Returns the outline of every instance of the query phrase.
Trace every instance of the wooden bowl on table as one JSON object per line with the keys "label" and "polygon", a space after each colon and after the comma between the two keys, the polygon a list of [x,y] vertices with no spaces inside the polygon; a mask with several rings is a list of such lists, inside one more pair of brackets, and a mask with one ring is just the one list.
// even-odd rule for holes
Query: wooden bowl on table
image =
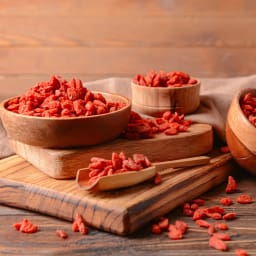
{"label": "wooden bowl on table", "polygon": [[64,148],[95,145],[109,141],[119,136],[127,125],[128,124],[131,108],[131,101],[125,97],[119,95],[101,92],[107,101],[124,103],[126,105],[118,110],[111,112],[97,115],[73,117],[39,117],[20,114],[7,110],[6,107],[8,103],[11,99],[7,99],[0,104],[0,113],[3,124],[7,132],[9,138],[26,144],[48,148]]}
{"label": "wooden bowl on table", "polygon": [[178,84],[168,85],[166,84],[158,86],[141,84],[135,79],[131,82],[132,100],[132,105],[134,110],[138,112],[152,116],[160,116],[166,111],[177,112],[180,114],[188,114],[193,112],[199,107],[200,103],[200,81],[196,79],[189,78],[188,81],[193,81],[193,83]]}
{"label": "wooden bowl on table", "polygon": [[[245,96],[246,98],[249,92],[255,99],[255,105],[256,103],[256,88],[245,88],[238,92],[234,97],[229,108],[226,125],[226,140],[232,155],[239,165],[252,174],[256,175],[256,126],[250,122],[248,116],[242,111],[251,104],[245,104],[247,107],[244,107],[244,102]],[[254,108],[254,112],[256,108],[256,104]],[[253,120],[252,116],[250,119]]]}

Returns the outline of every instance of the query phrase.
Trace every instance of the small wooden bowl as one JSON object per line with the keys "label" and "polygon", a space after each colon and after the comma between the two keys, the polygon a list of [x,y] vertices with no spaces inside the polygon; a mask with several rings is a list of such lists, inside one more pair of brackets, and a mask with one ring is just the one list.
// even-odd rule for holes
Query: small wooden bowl
{"label": "small wooden bowl", "polygon": [[0,113],[4,128],[6,129],[8,135],[12,140],[16,140],[30,145],[43,147],[46,148],[64,148],[94,145],[109,141],[119,136],[127,125],[128,124],[131,108],[131,101],[125,97],[119,95],[101,92],[107,101],[126,103],[126,106],[119,110],[104,114],[82,117],[73,117],[63,118],[59,117],[53,118],[29,116],[15,113],[6,109],[5,106],[10,99],[3,101],[0,105]]}
{"label": "small wooden bowl", "polygon": [[180,114],[186,114],[194,112],[198,108],[200,104],[200,81],[196,80],[199,82],[196,84],[188,85],[184,85],[181,87],[154,87],[144,86],[136,84],[132,80],[131,84],[132,96],[132,105],[134,110],[143,114],[154,116],[161,116],[163,112],[168,111],[177,112]]}
{"label": "small wooden bowl", "polygon": [[246,88],[238,92],[234,97],[229,108],[226,125],[226,140],[232,155],[239,165],[252,174],[256,175],[256,127],[252,124],[251,124],[247,118],[243,113],[240,104],[240,100],[246,93],[251,92],[256,97],[256,89]]}

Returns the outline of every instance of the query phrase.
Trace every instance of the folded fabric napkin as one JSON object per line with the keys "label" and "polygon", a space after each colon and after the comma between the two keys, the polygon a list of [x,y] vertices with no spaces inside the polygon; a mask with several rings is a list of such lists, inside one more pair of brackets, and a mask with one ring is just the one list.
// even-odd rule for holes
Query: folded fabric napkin
{"label": "folded fabric napkin", "polygon": [[[201,100],[199,109],[194,113],[186,116],[187,119],[191,119],[195,122],[206,123],[210,124],[219,138],[225,142],[225,125],[228,109],[232,99],[237,92],[242,88],[256,88],[256,75],[251,75],[251,76],[228,78],[198,78],[201,82],[201,86],[200,90]],[[88,82],[84,83],[86,87],[91,90],[96,90],[115,93],[131,98],[131,90],[130,86],[131,78],[122,78],[115,77]],[[8,140],[4,129],[0,121],[0,158],[2,158],[12,154],[12,150],[8,147]]]}

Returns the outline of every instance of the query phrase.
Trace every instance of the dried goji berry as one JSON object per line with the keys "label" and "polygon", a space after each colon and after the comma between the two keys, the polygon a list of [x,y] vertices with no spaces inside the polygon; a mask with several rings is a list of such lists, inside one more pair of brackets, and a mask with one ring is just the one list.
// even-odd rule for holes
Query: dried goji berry
{"label": "dried goji berry", "polygon": [[162,232],[162,230],[158,224],[153,224],[151,227],[151,232],[154,234],[161,234]]}
{"label": "dried goji berry", "polygon": [[150,71],[144,76],[140,74],[138,74],[133,78],[133,82],[139,85],[153,87],[180,87],[185,85],[189,85],[196,84],[197,80],[190,77],[187,73],[180,71],[174,71],[170,72],[160,71],[158,72],[154,71]]}
{"label": "dried goji berry", "polygon": [[72,231],[76,232],[80,232],[81,234],[86,235],[88,232],[88,230],[86,226],[82,216],[81,215],[77,213],[75,216],[72,226]]}
{"label": "dried goji berry", "polygon": [[[176,220],[175,223],[175,227],[182,232],[183,235],[187,230],[188,228],[187,222],[186,224],[184,221],[180,220]],[[169,231],[169,228],[168,229]]]}
{"label": "dried goji berry", "polygon": [[221,198],[220,201],[221,204],[227,206],[231,205],[233,202],[233,200],[232,199],[228,197],[223,197],[225,198]]}
{"label": "dried goji berry", "polygon": [[181,230],[176,228],[175,226],[171,229],[169,229],[168,233],[168,237],[173,240],[178,240],[183,238],[183,234]]}
{"label": "dried goji berry", "polygon": [[234,212],[229,212],[231,213],[226,213],[223,217],[224,220],[231,220],[235,218],[236,218],[237,214]]}
{"label": "dried goji berry", "polygon": [[208,234],[211,235],[215,232],[216,232],[215,228],[216,227],[212,224],[211,223],[207,230]]}
{"label": "dried goji berry", "polygon": [[169,219],[165,217],[164,217],[160,218],[160,219],[158,223],[159,227],[163,230],[164,229],[168,229],[169,225]]}
{"label": "dried goji berry", "polygon": [[248,256],[248,254],[246,250],[244,249],[238,248],[238,250],[237,248],[235,252],[236,254],[234,255],[239,256]]}
{"label": "dried goji berry", "polygon": [[227,224],[224,222],[220,222],[222,223],[215,223],[215,228],[222,230],[227,230],[228,228]]}
{"label": "dried goji berry", "polygon": [[24,233],[34,233],[38,231],[38,226],[33,224],[32,222],[27,219],[23,219],[23,221],[22,222],[13,224],[13,226],[15,229],[20,231]]}
{"label": "dried goji berry", "polygon": [[161,183],[162,181],[161,175],[157,172],[154,177],[154,184],[157,185]]}
{"label": "dried goji berry", "polygon": [[230,236],[226,233],[214,233],[213,236],[219,239],[224,241],[228,241],[231,240]]}
{"label": "dried goji berry", "polygon": [[228,182],[225,190],[227,194],[228,193],[232,193],[236,192],[237,186],[237,184],[235,180],[232,176],[228,176]]}
{"label": "dried goji berry", "polygon": [[243,204],[248,204],[253,202],[253,200],[251,196],[247,194],[241,194],[243,195],[239,195],[236,200],[238,203]]}
{"label": "dried goji berry", "polygon": [[214,236],[211,236],[209,240],[209,245],[213,248],[218,249],[216,250],[226,251],[228,248],[225,242],[221,240]]}
{"label": "dried goji berry", "polygon": [[68,238],[68,234],[63,230],[62,229],[58,229],[57,231],[56,229],[56,235],[59,236],[59,237],[64,239]]}
{"label": "dried goji berry", "polygon": [[194,222],[200,227],[204,227],[208,228],[210,225],[210,223],[205,220],[199,219]]}

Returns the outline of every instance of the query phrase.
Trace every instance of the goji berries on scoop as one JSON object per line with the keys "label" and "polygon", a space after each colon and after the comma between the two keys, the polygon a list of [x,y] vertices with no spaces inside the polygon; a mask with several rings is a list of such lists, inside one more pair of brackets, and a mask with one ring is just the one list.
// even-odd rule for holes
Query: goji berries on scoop
{"label": "goji berries on scoop", "polygon": [[[113,175],[129,171],[139,171],[152,165],[148,158],[143,154],[136,153],[131,156],[133,157],[128,157],[121,151],[120,153],[114,152],[112,152],[112,154],[111,159],[107,159],[96,157],[92,157],[88,166],[90,170],[89,175],[90,179],[88,181],[88,185],[91,185],[97,181],[100,177],[105,176]],[[154,181],[156,185],[157,184],[161,182],[161,178],[158,174]]]}

